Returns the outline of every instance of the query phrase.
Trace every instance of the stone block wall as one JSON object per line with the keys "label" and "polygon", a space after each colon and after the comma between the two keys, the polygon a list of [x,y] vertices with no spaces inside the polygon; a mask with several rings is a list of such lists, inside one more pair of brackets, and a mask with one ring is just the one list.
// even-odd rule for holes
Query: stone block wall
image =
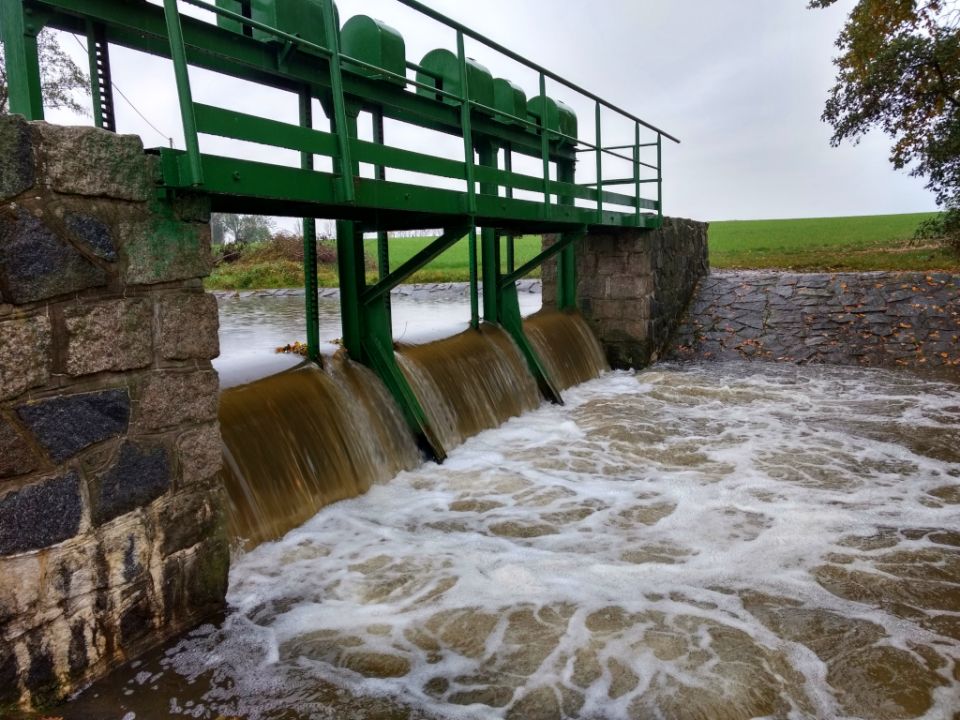
{"label": "stone block wall", "polygon": [[718,271],[703,280],[669,356],[684,360],[758,360],[940,370],[960,369],[960,276],[937,272],[808,273],[756,271]]}
{"label": "stone block wall", "polygon": [[219,477],[221,446],[217,420],[218,380],[209,360],[218,354],[216,300],[204,293],[201,280],[210,270],[208,213],[203,200],[168,202],[155,187],[156,159],[145,155],[139,138],[90,129],[28,123],[18,116],[0,116],[0,707],[54,701],[122,661],[188,627],[223,605],[229,558]]}
{"label": "stone block wall", "polygon": [[[691,299],[699,279],[708,273],[707,224],[685,219],[665,218],[662,229],[621,231],[605,235],[592,234],[577,245],[577,296],[580,309],[604,348],[613,368],[639,368],[654,362],[663,354]],[[545,307],[552,307],[556,300],[556,263],[548,262],[543,265],[543,301]],[[544,247],[554,242],[552,236],[544,236]]]}

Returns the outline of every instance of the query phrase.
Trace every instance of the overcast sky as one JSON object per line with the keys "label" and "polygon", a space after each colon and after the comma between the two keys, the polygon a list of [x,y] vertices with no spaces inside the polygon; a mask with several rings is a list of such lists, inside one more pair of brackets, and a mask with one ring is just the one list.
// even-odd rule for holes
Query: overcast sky
{"label": "overcast sky", "polygon": [[[666,214],[707,220],[850,215],[929,211],[936,206],[921,182],[891,168],[888,159],[890,140],[877,132],[857,146],[829,147],[830,129],[819,120],[834,74],[835,39],[854,1],[843,0],[829,10],[806,10],[806,0],[595,0],[591,2],[564,0],[426,0],[427,4],[682,139],[682,145],[666,144],[664,200]],[[158,129],[183,147],[171,63],[119,50],[113,53],[113,76],[117,85]],[[432,47],[455,48],[455,35],[391,0],[339,0],[342,20],[361,12],[382,19],[405,35],[408,59],[417,62]],[[296,123],[296,99],[203,72],[192,73],[195,99]],[[535,96],[537,78],[475,43],[468,43],[467,52],[498,75],[514,80]],[[148,147],[167,143],[118,96],[117,101],[119,130],[141,134]],[[581,138],[593,134],[592,105],[553,85],[548,93],[575,106],[581,119]],[[632,130],[604,121],[605,142],[632,142]],[[294,157],[251,148],[252,156],[294,163]],[[431,139],[428,147],[456,156],[459,146]],[[82,45],[67,35],[62,44],[85,63]],[[427,141],[401,131],[404,146],[414,147]],[[592,156],[587,156],[581,177],[593,179]],[[204,139],[204,150],[220,152],[218,141]],[[78,122],[60,113],[49,113],[48,120]]]}

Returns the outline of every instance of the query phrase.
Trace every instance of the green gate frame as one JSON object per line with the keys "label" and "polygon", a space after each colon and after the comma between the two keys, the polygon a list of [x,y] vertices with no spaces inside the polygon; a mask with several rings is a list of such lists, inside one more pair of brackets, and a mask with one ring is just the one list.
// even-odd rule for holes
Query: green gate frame
{"label": "green gate frame", "polygon": [[[213,210],[303,217],[308,357],[319,362],[315,217],[336,218],[344,345],[351,357],[373,368],[389,387],[421,442],[441,461],[446,453],[394,357],[389,291],[466,235],[470,246],[471,326],[483,321],[501,325],[515,339],[546,398],[559,403],[563,398],[523,330],[515,282],[556,254],[559,309],[576,308],[576,244],[595,230],[653,229],[662,226],[662,139],[678,139],[415,0],[396,1],[455,31],[461,84],[456,94],[342,54],[333,0],[322,0],[327,48],[252,19],[248,10],[237,14],[204,0],[180,0],[273,38],[265,42],[180,13],[177,0],[163,0],[163,8],[140,0],[0,0],[0,31],[8,69],[10,110],[35,121],[43,118],[37,34],[46,26],[88,37],[95,125],[115,131],[109,61],[109,43],[172,59],[186,149],[159,148],[163,196],[198,192],[209,196]],[[538,73],[540,95],[546,97],[547,79],[595,103],[595,143],[561,133],[540,116],[517,117],[476,102],[470,96],[465,37]],[[290,92],[299,99],[299,122],[295,125],[194,102],[188,69],[191,65]],[[384,139],[384,118],[462,137],[464,152],[462,162],[390,146]],[[298,168],[202,153],[200,135],[218,136],[298,151],[302,160]],[[388,230],[443,227],[441,236],[403,266],[390,270]],[[513,237],[523,233],[557,233],[557,242],[517,269]],[[464,191],[387,181],[386,168],[413,171],[467,184]],[[606,113],[624,118],[634,126],[633,143],[605,147],[601,130]],[[366,286],[363,234],[377,232],[378,283]],[[595,154],[597,182],[579,185],[575,180],[576,160],[583,151]],[[613,156],[632,163],[632,177],[604,178],[603,156]],[[516,153],[542,160],[542,176],[514,173],[512,159]],[[313,129],[312,100],[318,99],[331,122],[330,133]],[[374,122],[374,142],[359,140],[357,129],[359,113],[370,113]],[[318,155],[333,158],[333,173],[316,171],[313,158]],[[539,192],[543,200],[518,199],[514,191]],[[374,165],[374,178],[360,176],[360,162]],[[656,150],[656,163],[640,160],[644,149]],[[641,189],[653,184],[657,199],[643,198]],[[430,75],[424,68],[408,61],[407,69]],[[501,237],[506,237],[506,269],[501,256]],[[431,98],[407,89],[430,88]],[[630,193],[607,190],[612,186],[629,187]],[[654,135],[653,141],[640,142],[644,132]]]}

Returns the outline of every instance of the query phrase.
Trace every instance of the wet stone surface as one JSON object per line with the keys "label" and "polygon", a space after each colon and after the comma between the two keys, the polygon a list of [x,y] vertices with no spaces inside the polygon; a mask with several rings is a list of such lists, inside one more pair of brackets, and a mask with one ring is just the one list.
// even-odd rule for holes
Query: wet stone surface
{"label": "wet stone surface", "polygon": [[927,368],[960,367],[960,277],[943,273],[876,273],[806,274],[716,271],[702,280],[684,322],[674,340],[671,358],[689,360],[767,360],[803,363],[824,363],[869,366]]}
{"label": "wet stone surface", "polygon": [[86,447],[126,432],[130,415],[130,398],[126,388],[92,393],[87,393],[65,396],[24,404],[17,408],[17,416],[35,436],[54,461],[61,462],[75,455]]}

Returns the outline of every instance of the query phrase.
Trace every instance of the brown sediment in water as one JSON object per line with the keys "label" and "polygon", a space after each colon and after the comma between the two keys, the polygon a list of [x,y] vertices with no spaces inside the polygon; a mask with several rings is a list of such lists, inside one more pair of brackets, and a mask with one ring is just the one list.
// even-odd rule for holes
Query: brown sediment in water
{"label": "brown sediment in water", "polygon": [[412,437],[387,390],[371,371],[345,359],[333,358],[325,370],[310,364],[222,392],[219,411],[225,458],[223,476],[229,497],[228,520],[231,537],[242,539],[248,547],[279,537],[309,519],[323,506],[365,493],[373,483],[386,481],[404,469],[413,469],[420,460]]}
{"label": "brown sediment in water", "polygon": [[598,377],[603,371],[610,370],[602,348],[582,316],[575,311],[542,310],[524,320],[524,331],[540,358],[558,389],[562,390]]}
{"label": "brown sediment in water", "polygon": [[498,426],[510,418],[536,408],[541,402],[539,391],[522,355],[508,334],[496,326],[484,324],[477,330],[472,329],[446,339],[422,345],[402,345],[398,347],[397,356],[402,369],[429,419],[439,435],[446,450],[451,450],[475,434]]}

